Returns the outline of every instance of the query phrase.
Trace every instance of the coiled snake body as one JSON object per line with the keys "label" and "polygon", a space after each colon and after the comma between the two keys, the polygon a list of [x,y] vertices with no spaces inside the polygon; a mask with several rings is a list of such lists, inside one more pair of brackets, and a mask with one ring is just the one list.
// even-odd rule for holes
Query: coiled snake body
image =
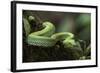
{"label": "coiled snake body", "polygon": [[74,38],[73,40],[74,36],[73,34],[69,32],[65,32],[55,33],[55,26],[50,22],[47,21],[42,24],[43,25],[43,29],[42,30],[30,33],[27,38],[27,43],[31,45],[41,46],[46,47],[50,47],[54,46],[57,42],[57,41],[61,41],[64,45],[65,49],[67,47],[73,47],[74,44],[75,46],[75,42]]}

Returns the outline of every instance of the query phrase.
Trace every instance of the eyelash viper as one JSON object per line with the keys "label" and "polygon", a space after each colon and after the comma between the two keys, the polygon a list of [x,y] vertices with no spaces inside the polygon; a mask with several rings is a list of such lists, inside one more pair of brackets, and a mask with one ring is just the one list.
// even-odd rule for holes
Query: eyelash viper
{"label": "eyelash viper", "polygon": [[[43,22],[42,27],[43,25],[43,29],[42,30],[30,33],[27,37],[27,43],[30,45],[41,46],[46,47],[50,47],[54,46],[57,42],[57,41],[61,41],[64,45],[65,48],[69,47],[70,48],[74,46],[75,44],[75,40],[72,38],[74,38],[74,34],[73,34],[69,32],[63,32],[55,33],[55,27],[51,22],[45,21],[47,22]],[[24,24],[26,24],[25,22]]]}

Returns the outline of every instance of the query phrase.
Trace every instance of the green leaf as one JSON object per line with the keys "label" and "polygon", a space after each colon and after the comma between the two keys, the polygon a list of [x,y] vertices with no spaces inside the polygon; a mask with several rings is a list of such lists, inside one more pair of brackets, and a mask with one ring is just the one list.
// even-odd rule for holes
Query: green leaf
{"label": "green leaf", "polygon": [[31,30],[30,25],[27,19],[25,18],[23,18],[24,28],[26,34],[26,38],[27,37]]}
{"label": "green leaf", "polygon": [[84,54],[86,56],[91,52],[91,48],[90,45],[85,49]]}

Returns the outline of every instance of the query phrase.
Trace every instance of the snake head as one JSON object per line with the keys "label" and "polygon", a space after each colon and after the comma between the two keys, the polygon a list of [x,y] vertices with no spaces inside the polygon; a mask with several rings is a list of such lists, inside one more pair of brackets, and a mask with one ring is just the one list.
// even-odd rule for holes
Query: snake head
{"label": "snake head", "polygon": [[63,43],[65,48],[71,48],[75,46],[76,44],[74,39],[70,39],[68,40],[64,40]]}

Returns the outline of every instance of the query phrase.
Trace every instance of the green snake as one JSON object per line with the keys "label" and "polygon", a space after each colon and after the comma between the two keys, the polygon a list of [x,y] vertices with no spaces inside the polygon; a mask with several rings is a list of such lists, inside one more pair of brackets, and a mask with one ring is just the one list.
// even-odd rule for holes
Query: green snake
{"label": "green snake", "polygon": [[74,38],[74,34],[73,34],[69,32],[63,32],[55,33],[55,27],[53,23],[46,21],[42,23],[43,29],[35,32],[30,33],[27,37],[27,43],[30,45],[41,46],[46,47],[50,47],[54,46],[57,42],[57,41],[61,41],[64,45],[65,49],[67,47],[73,47],[75,44],[75,40],[72,38]]}

